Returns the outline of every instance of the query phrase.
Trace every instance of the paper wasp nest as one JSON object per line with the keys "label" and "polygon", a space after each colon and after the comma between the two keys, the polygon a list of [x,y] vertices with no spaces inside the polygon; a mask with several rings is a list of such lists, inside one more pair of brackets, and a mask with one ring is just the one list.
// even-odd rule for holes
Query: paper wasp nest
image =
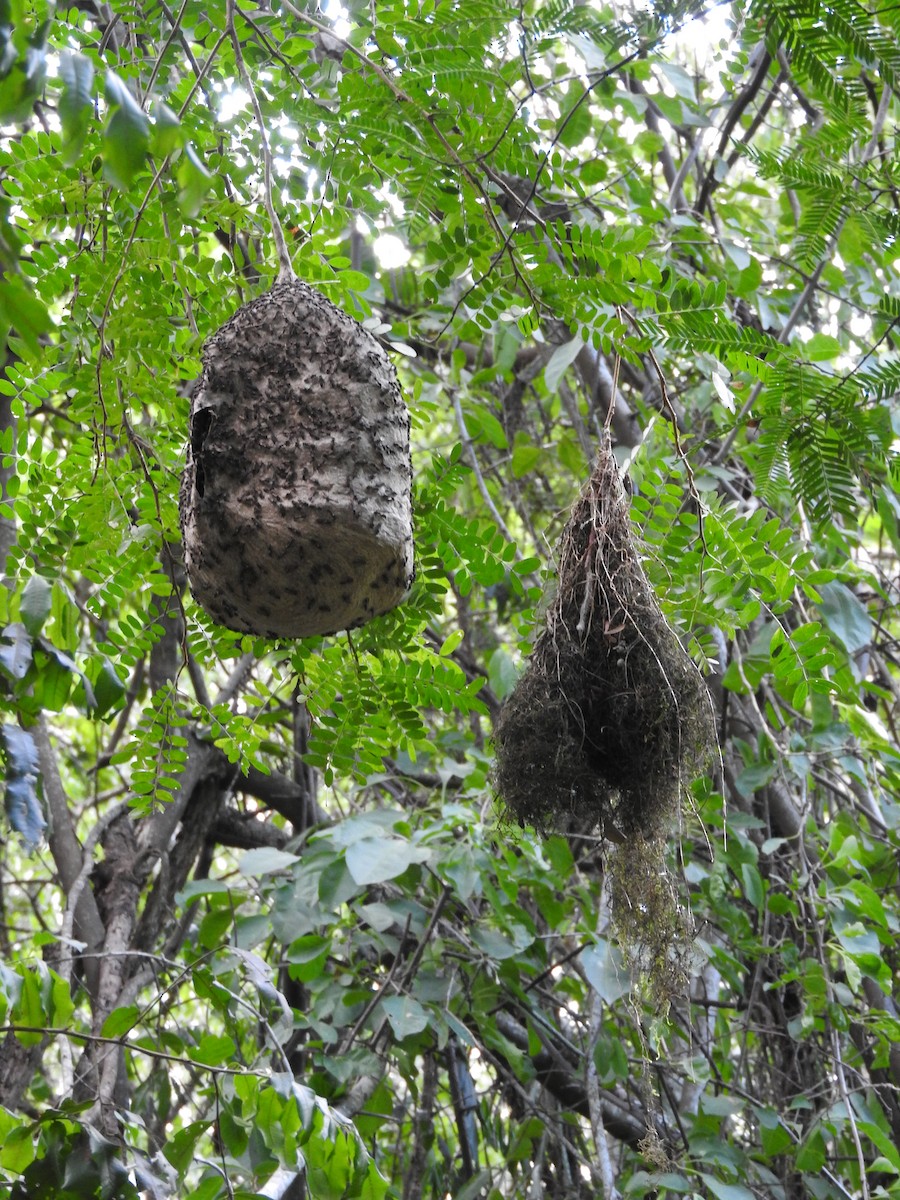
{"label": "paper wasp nest", "polygon": [[247,304],[205,342],[202,374],[190,408],[190,443],[181,485],[180,507],[186,569],[195,598],[215,621],[233,630],[272,637],[299,638],[356,627],[400,604],[413,579],[409,417],[393,366],[375,337],[307,284],[289,279]]}

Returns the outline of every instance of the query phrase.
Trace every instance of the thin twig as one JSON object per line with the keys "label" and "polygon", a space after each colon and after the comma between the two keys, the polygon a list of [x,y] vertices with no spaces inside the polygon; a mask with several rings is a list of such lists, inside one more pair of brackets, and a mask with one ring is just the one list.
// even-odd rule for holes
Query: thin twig
{"label": "thin twig", "polygon": [[[503,243],[502,249],[492,263],[491,270],[500,256],[507,250],[512,234],[505,236],[493,208],[492,198],[485,188],[440,129],[436,115],[421,106],[393,80],[386,70],[374,61],[360,48],[336,33],[330,26],[298,8],[289,0],[282,0],[282,7],[298,20],[310,26],[340,45],[344,51],[348,52],[358,59],[365,69],[375,75],[391,92],[397,101],[419,111],[445,152],[483,202],[485,218],[495,234]],[[513,270],[534,307],[538,309],[538,301],[528,279],[520,270],[513,254],[510,258]]]}
{"label": "thin twig", "polygon": [[[170,164],[170,156],[167,156],[156,170],[133,219],[132,226],[122,254],[120,266],[108,293],[97,327],[97,358],[95,368],[98,399],[103,420],[103,455],[104,462],[106,457],[106,428],[108,420],[103,387],[102,368],[104,358],[112,358],[112,351],[106,341],[106,329],[115,295],[124,276],[128,262],[128,256],[136,238],[139,227],[163,174]],[[178,114],[180,119],[191,103],[227,35],[223,33],[217,41],[193,84]],[[123,510],[128,507],[122,502]],[[97,471],[100,465],[98,460]]]}
{"label": "thin twig", "polygon": [[[398,950],[391,964],[387,974],[380,988],[375,991],[347,1036],[338,1046],[337,1053],[342,1057],[348,1053],[362,1028],[373,1010],[393,985],[393,978],[399,967],[401,959],[401,950],[408,937],[412,915],[408,914],[400,940]],[[381,1029],[381,1026],[373,1039],[373,1045],[377,1043]]]}
{"label": "thin twig", "polygon": [[[697,506],[698,534],[705,554],[709,554],[705,536],[703,521],[703,508],[692,467],[681,443],[677,415],[668,392],[666,379],[654,352],[650,349],[648,355],[659,383],[663,405],[670,416],[676,452],[686,471],[690,496]],[[640,333],[639,326],[631,313],[624,309],[619,309],[620,313],[625,316],[636,330]]]}
{"label": "thin twig", "polygon": [[296,278],[283,229],[274,207],[272,178],[273,172],[273,161],[265,124],[257,95],[244,60],[239,37],[235,25],[235,0],[226,0],[226,29],[231,38],[237,67],[242,83],[250,98],[259,132],[263,158],[264,176],[264,200],[279,261],[278,282]]}
{"label": "thin twig", "polygon": [[174,40],[181,37],[181,24],[190,0],[182,0],[181,8],[173,20],[169,15],[170,32],[159,52],[154,63],[149,79],[143,91],[143,95],[145,99],[151,95],[157,76],[161,68],[163,58]]}
{"label": "thin twig", "polygon": [[264,1069],[254,1069],[244,1065],[235,1068],[216,1066],[196,1061],[186,1056],[181,1056],[150,1048],[143,1044],[133,1042],[124,1037],[112,1037],[89,1033],[65,1027],[13,1024],[0,1025],[0,1034],[37,1034],[53,1038],[65,1036],[89,1044],[96,1044],[120,1047],[138,1055],[161,1061],[175,1063],[199,1071],[206,1071],[213,1075],[242,1077],[251,1076],[267,1081],[271,1079],[271,1066]]}
{"label": "thin twig", "polygon": [[469,436],[460,400],[455,389],[451,393],[453,406],[461,439],[474,474],[480,492],[486,504],[496,525],[508,542],[514,544],[515,540],[498,510],[489,492],[478,462],[474,446]]}
{"label": "thin twig", "polygon": [[[229,1196],[233,1200],[234,1192],[229,1175],[225,1141],[222,1136],[216,1139],[221,1165],[221,1174]],[[218,1076],[213,1075],[213,1082],[215,1097],[215,1116],[217,1126],[221,1117],[221,1099]]]}

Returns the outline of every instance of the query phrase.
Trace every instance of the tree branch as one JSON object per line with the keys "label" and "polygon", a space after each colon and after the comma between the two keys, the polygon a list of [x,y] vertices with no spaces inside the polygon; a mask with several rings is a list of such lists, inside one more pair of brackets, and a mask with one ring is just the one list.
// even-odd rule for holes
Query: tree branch
{"label": "tree branch", "polygon": [[[38,752],[44,796],[48,809],[49,824],[48,843],[64,891],[68,897],[78,882],[85,859],[84,852],[74,831],[74,825],[52,746],[45,716],[41,714],[34,728],[33,733]],[[99,950],[105,940],[106,930],[92,891],[82,887],[75,903],[73,925],[76,937],[91,951]],[[92,958],[85,962],[85,975],[90,994],[96,998],[99,975],[97,964]]]}

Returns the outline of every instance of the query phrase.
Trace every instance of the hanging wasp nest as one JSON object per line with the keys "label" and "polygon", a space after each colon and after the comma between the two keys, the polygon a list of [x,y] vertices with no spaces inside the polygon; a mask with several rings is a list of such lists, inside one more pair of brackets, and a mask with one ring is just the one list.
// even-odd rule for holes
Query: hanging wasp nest
{"label": "hanging wasp nest", "polygon": [[540,829],[596,830],[616,845],[617,867],[611,873],[613,918],[634,953],[650,971],[652,986],[672,990],[663,979],[671,947],[685,929],[663,861],[664,839],[679,808],[681,791],[707,765],[715,739],[710,697],[701,676],[666,619],[640,561],[630,526],[627,500],[608,440],[604,441],[590,479],[575,504],[560,541],[557,589],[527,666],[503,708],[494,731],[494,784],[508,815]]}
{"label": "hanging wasp nest", "polygon": [[375,337],[307,284],[289,278],[241,308],[203,346],[203,373],[191,404],[189,445],[180,498],[185,563],[194,596],[215,621],[234,630],[272,637],[299,638],[356,627],[400,604],[413,579],[409,418],[392,364]]}

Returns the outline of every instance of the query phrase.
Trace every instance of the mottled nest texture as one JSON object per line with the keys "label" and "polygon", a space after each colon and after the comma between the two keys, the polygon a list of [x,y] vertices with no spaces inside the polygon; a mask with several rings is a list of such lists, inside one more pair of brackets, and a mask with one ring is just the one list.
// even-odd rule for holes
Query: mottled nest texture
{"label": "mottled nest texture", "polygon": [[393,365],[375,337],[303,281],[285,280],[243,307],[205,342],[202,373],[190,410],[190,442],[181,487],[180,504],[185,563],[194,597],[215,621],[233,630],[271,637],[294,638],[329,634],[358,626],[398,605],[414,578],[409,418]]}
{"label": "mottled nest texture", "polygon": [[561,537],[557,589],[526,669],[502,710],[494,732],[494,785],[509,816],[543,830],[576,828],[596,830],[613,842],[662,837],[678,807],[682,786],[702,771],[715,744],[710,697],[701,676],[666,619],[642,566],[631,531],[627,499],[608,440],[602,445],[594,471],[575,505]]}

